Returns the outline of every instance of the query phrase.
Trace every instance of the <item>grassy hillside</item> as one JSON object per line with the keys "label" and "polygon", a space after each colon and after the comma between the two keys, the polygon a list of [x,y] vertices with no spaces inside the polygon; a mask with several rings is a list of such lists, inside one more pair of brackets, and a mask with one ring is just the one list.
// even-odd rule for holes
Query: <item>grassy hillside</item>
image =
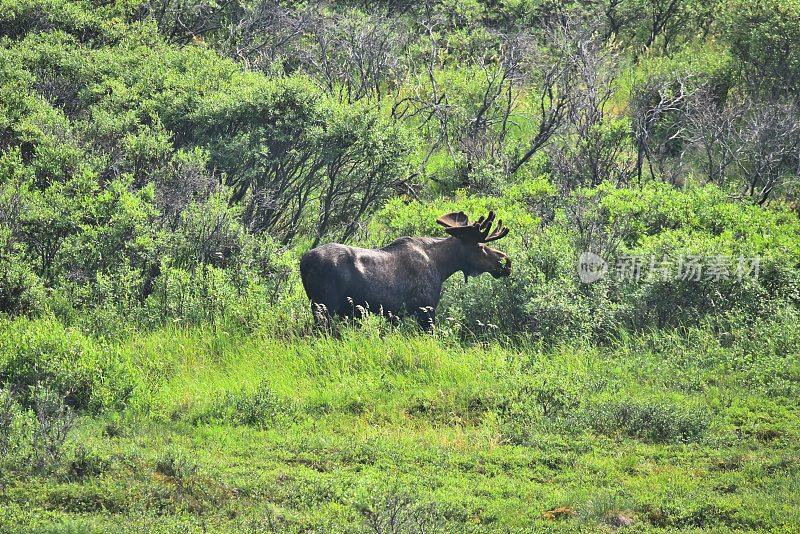
{"label": "grassy hillside", "polygon": [[[800,0],[602,0],[575,3],[546,0],[386,0],[0,0],[0,532],[597,532],[601,531],[800,532]],[[446,282],[432,334],[376,317],[315,329],[298,274],[298,259],[310,248],[329,241],[378,248],[403,235],[444,237],[436,217],[463,209],[473,221],[493,210],[511,232],[495,245],[512,259],[512,275],[502,280],[457,274]],[[579,275],[585,252],[608,268],[592,284]]]}
{"label": "grassy hillside", "polygon": [[[800,331],[795,317],[772,320],[735,333],[722,345],[710,329],[655,333],[621,339],[602,349],[568,343],[546,352],[534,346],[464,345],[452,339],[381,329],[377,323],[344,332],[340,338],[258,332],[249,335],[194,329],[168,329],[111,343],[92,340],[50,322],[17,323],[3,333],[4,353],[39,354],[44,359],[29,362],[33,371],[57,381],[70,375],[74,387],[85,382],[71,360],[59,361],[59,352],[107,366],[98,380],[87,387],[86,404],[116,403],[128,406],[124,411],[80,417],[63,445],[49,451],[19,413],[14,418],[18,432],[13,453],[3,458],[6,469],[18,458],[43,458],[43,468],[25,475],[6,472],[2,480],[2,531],[218,531],[451,531],[513,530],[609,531],[629,522],[635,530],[697,529],[712,532],[750,530],[788,531],[798,527],[800,472],[798,409]],[[44,417],[56,427],[65,415],[53,409]]]}

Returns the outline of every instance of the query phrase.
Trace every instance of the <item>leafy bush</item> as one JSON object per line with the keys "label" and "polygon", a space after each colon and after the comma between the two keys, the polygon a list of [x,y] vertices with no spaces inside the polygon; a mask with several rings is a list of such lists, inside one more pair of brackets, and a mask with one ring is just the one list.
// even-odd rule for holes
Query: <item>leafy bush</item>
{"label": "leafy bush", "polygon": [[[65,403],[65,399],[54,390],[43,384],[36,384],[27,392],[29,399],[12,389],[0,388],[0,452],[3,456],[0,466],[22,473],[31,469],[40,473],[53,473],[65,466],[68,452],[67,441],[76,424],[76,413]],[[27,403],[31,404],[31,408],[25,408]]]}
{"label": "leafy bush", "polygon": [[730,44],[732,53],[737,60],[748,82],[769,93],[778,94],[795,94],[800,86],[800,3],[795,0],[783,1],[751,2],[739,0],[726,5],[722,18],[724,34]]}
{"label": "leafy bush", "polygon": [[264,429],[282,425],[292,422],[297,416],[298,412],[293,403],[277,397],[269,386],[265,383],[261,383],[253,390],[243,390],[233,393],[227,393],[218,398],[210,410],[199,417],[198,421],[217,420]]}
{"label": "leafy bush", "polygon": [[680,405],[667,401],[632,401],[609,401],[591,405],[586,408],[584,416],[588,426],[598,432],[613,436],[619,433],[651,443],[687,443],[697,441],[703,437],[709,424],[705,410]]}
{"label": "leafy bush", "polygon": [[15,321],[6,321],[0,331],[0,382],[19,392],[25,405],[34,406],[36,398],[32,393],[37,387],[45,387],[64,400],[71,409],[99,411],[108,408],[122,408],[130,399],[137,384],[137,380],[128,363],[120,360],[116,355],[107,353],[104,348],[78,332],[66,328],[53,319],[31,320],[20,319]]}
{"label": "leafy bush", "polygon": [[106,471],[111,461],[96,449],[90,446],[83,444],[78,444],[72,452],[66,468],[68,477],[75,480],[81,480],[99,475]]}
{"label": "leafy bush", "polygon": [[18,467],[24,464],[26,455],[30,452],[28,448],[32,440],[33,419],[20,403],[12,390],[5,388],[0,388],[0,458],[4,467]]}
{"label": "leafy bush", "polygon": [[39,471],[50,470],[61,465],[66,441],[76,422],[75,412],[65,404],[64,399],[59,393],[45,385],[38,384],[32,387],[33,410],[35,415],[37,424],[34,429],[33,436],[33,463]]}
{"label": "leafy bush", "polygon": [[43,310],[46,297],[42,282],[31,267],[17,251],[15,246],[6,239],[4,244],[4,229],[0,227],[0,311],[11,316],[22,315],[34,316]]}
{"label": "leafy bush", "polygon": [[505,403],[498,408],[501,421],[501,436],[510,443],[517,445],[528,445],[538,429],[547,428],[561,428],[574,422],[576,412],[580,405],[580,397],[574,389],[574,384],[552,373],[545,374],[530,370],[524,381],[516,387]]}
{"label": "leafy bush", "polygon": [[416,533],[431,532],[446,532],[444,514],[432,503],[426,503],[409,491],[405,491],[395,483],[383,488],[370,488],[366,495],[357,495],[356,507],[363,519],[363,525],[367,532],[378,534],[400,532]]}
{"label": "leafy bush", "polygon": [[24,37],[27,33],[57,30],[65,31],[83,40],[96,38],[103,33],[106,20],[96,12],[94,7],[81,2],[58,0],[30,0],[14,1],[4,0],[0,5],[0,36],[15,38]]}
{"label": "leafy bush", "polygon": [[[651,272],[647,264],[642,266],[643,275],[638,283],[616,283],[616,298],[628,302],[630,311],[624,323],[635,327],[692,324],[709,315],[735,311],[760,316],[768,315],[767,304],[797,303],[798,272],[796,266],[800,257],[796,236],[800,235],[800,227],[790,213],[782,209],[764,210],[752,205],[731,202],[721,190],[712,186],[676,192],[666,185],[649,185],[635,196],[631,190],[615,190],[600,198],[598,214],[590,216],[608,232],[619,234],[621,242],[616,255],[656,262],[656,269]],[[680,263],[698,257],[706,270],[719,258],[722,267],[719,276],[711,277],[709,271],[698,273],[699,280],[679,276]],[[758,261],[758,276],[749,272],[752,260]],[[659,268],[667,268],[666,275]],[[743,276],[739,278],[740,265]]]}
{"label": "leafy bush", "polygon": [[174,479],[180,483],[184,483],[198,472],[198,466],[184,450],[173,447],[168,450],[156,460],[155,468],[157,472]]}

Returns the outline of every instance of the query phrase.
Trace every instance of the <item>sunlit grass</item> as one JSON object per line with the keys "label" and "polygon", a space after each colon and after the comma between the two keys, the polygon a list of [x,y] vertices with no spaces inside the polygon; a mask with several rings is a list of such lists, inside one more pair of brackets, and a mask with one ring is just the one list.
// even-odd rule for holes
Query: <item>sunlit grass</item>
{"label": "sunlit grass", "polygon": [[[363,530],[362,508],[406,494],[415,505],[434,507],[433,526],[442,530],[554,530],[589,532],[607,531],[620,516],[647,530],[790,530],[800,523],[800,454],[796,396],[798,376],[790,349],[798,344],[797,325],[759,325],[761,334],[730,332],[723,347],[717,334],[705,328],[621,335],[606,347],[573,342],[546,348],[531,344],[466,343],[443,332],[431,335],[370,320],[359,325],[339,327],[335,335],[300,329],[272,330],[272,326],[245,333],[222,329],[172,327],[113,342],[96,342],[71,332],[85,346],[126,364],[137,385],[126,410],[84,416],[69,445],[87,448],[100,475],[39,478],[4,478],[2,526],[72,524],[75,530],[125,528],[131,531],[253,531],[273,523],[290,532],[311,528]],[[53,328],[53,323],[32,321],[19,329]],[[564,516],[554,522],[547,518],[554,509]],[[768,334],[771,340],[759,345],[756,336]]]}

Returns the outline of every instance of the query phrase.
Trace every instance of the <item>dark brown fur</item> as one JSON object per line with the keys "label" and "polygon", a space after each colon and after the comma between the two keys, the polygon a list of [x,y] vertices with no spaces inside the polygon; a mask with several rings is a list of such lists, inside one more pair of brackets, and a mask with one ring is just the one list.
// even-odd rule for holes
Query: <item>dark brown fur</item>
{"label": "dark brown fur", "polygon": [[368,312],[396,316],[414,315],[423,328],[432,328],[435,317],[435,310],[439,302],[444,281],[457,271],[473,276],[486,272],[497,278],[510,275],[510,261],[507,255],[471,238],[462,236],[445,238],[403,237],[380,249],[367,249],[335,244],[328,244],[312,249],[301,257],[300,268],[303,285],[312,305],[312,311],[317,322],[326,322],[330,316],[351,317]]}

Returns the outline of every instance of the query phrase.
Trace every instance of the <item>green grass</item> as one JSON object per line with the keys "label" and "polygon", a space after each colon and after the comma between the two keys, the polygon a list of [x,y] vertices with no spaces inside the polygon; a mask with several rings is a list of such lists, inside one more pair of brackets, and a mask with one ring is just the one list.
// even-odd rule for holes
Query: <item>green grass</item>
{"label": "green grass", "polygon": [[[446,338],[368,328],[345,331],[340,338],[270,332],[246,335],[195,329],[167,329],[112,343],[84,338],[83,350],[109,355],[125,365],[131,384],[125,409],[85,410],[67,441],[63,459],[47,473],[5,462],[0,481],[0,531],[86,532],[263,531],[386,531],[392,517],[399,531],[611,531],[624,519],[633,531],[797,531],[800,527],[800,429],[798,414],[800,379],[796,360],[797,328],[782,329],[780,342],[755,346],[734,335],[723,346],[708,330],[630,336],[608,347],[566,345],[545,351],[532,346],[464,345]],[[48,323],[33,321],[15,331],[53,328]]]}

